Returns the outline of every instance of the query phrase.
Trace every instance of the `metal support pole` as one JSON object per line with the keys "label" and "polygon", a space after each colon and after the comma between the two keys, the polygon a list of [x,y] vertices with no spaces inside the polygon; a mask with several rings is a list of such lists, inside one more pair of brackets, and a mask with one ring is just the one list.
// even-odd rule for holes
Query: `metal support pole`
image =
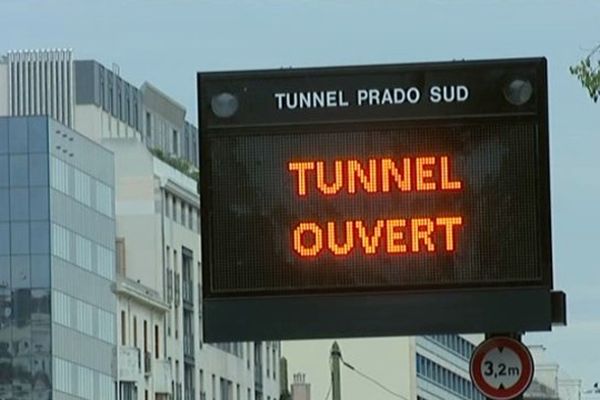
{"label": "metal support pole", "polygon": [[334,342],[331,349],[330,358],[331,375],[332,395],[332,400],[341,400],[341,381],[340,368],[341,352],[337,342]]}

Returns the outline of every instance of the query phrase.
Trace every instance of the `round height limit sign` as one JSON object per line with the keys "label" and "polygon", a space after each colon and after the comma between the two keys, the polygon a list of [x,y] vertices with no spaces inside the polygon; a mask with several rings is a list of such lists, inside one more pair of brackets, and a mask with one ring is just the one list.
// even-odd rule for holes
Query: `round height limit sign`
{"label": "round height limit sign", "polygon": [[507,337],[496,337],[487,340],[476,348],[471,358],[470,365],[470,372],[473,383],[488,398],[496,400],[511,400],[524,393],[532,381],[534,368],[531,355],[527,347],[518,341]]}

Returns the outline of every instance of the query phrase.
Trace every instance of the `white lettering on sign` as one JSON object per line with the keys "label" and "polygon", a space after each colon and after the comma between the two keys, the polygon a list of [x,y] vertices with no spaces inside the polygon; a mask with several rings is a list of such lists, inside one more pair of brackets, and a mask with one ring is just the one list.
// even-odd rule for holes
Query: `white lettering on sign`
{"label": "white lettering on sign", "polygon": [[463,102],[467,100],[469,96],[469,91],[467,87],[463,85],[456,86],[435,86],[431,87],[430,92],[430,101],[433,103],[438,103],[443,102],[447,103],[458,102]]}
{"label": "white lettering on sign", "polygon": [[402,104],[406,102],[413,104],[418,103],[421,97],[420,90],[414,87],[411,87],[407,89],[402,88],[368,89],[359,89],[357,92],[357,105],[359,106],[370,105],[368,106],[383,105]]}
{"label": "white lettering on sign", "polygon": [[[351,105],[360,107],[371,106],[400,105],[413,105],[419,103],[422,99],[421,89],[414,87],[371,88],[357,89],[353,96],[347,96],[343,90],[332,90],[297,92],[279,92],[273,94],[275,101],[278,110],[288,110],[347,107]],[[460,103],[468,100],[470,93],[469,88],[464,85],[436,85],[430,87],[426,93],[425,97],[431,104],[448,103]]]}
{"label": "white lettering on sign", "polygon": [[337,91],[332,90],[328,91],[298,92],[289,92],[275,93],[274,96],[276,100],[278,109],[290,109],[288,110],[301,109],[339,107],[345,107],[349,106],[349,102],[344,97],[344,92],[340,90]]}

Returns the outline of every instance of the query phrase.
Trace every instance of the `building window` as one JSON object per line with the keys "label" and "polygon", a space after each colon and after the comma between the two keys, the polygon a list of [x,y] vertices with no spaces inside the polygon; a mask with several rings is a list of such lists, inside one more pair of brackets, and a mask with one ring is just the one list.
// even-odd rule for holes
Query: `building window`
{"label": "building window", "polygon": [[129,90],[129,86],[126,84],[124,84],[124,88],[125,108],[125,121],[128,125],[132,126],[131,117],[131,108],[130,110],[131,104]]}
{"label": "building window", "polygon": [[159,339],[160,341],[159,334],[159,329],[158,325],[155,325],[154,340],[155,338],[155,358],[158,359],[159,357]]}
{"label": "building window", "polygon": [[475,399],[484,399],[474,388],[473,384],[469,381],[444,368],[431,360],[417,353],[416,364],[417,376],[429,380],[438,385],[463,397],[470,398],[475,394]]}
{"label": "building window", "polygon": [[98,275],[110,280],[114,279],[115,265],[115,259],[114,252],[99,245],[97,245],[97,264]]}
{"label": "building window", "polygon": [[112,188],[109,186],[102,183],[103,182],[96,181],[96,210],[105,215],[109,217],[113,217],[113,211],[112,200],[113,202]]}
{"label": "building window", "polygon": [[186,158],[191,161],[191,152],[190,145],[189,132],[187,132],[185,136],[185,147],[184,151],[185,157]]}
{"label": "building window", "polygon": [[92,313],[94,307],[82,301],[76,300],[77,308],[77,328],[79,331],[91,336],[93,335],[93,324]]}
{"label": "building window", "polygon": [[126,345],[126,315],[125,311],[121,311],[121,345],[124,346]]}
{"label": "building window", "polygon": [[80,202],[90,207],[91,205],[91,178],[86,174],[74,168],[74,197]]}
{"label": "building window", "polygon": [[67,361],[58,358],[54,358],[53,369],[54,369],[55,381],[54,380],[55,389],[67,393],[72,393],[72,371],[74,365]]}
{"label": "building window", "polygon": [[53,303],[53,321],[68,327],[71,327],[71,304],[70,297],[62,293],[57,291],[53,291],[52,297]]}
{"label": "building window", "polygon": [[151,138],[152,126],[152,121],[151,114],[148,112],[146,112],[146,131],[147,143],[150,143]]}
{"label": "building window", "polygon": [[60,225],[52,224],[52,254],[56,256],[60,257],[68,261],[70,260],[71,239],[71,235],[69,231]]}
{"label": "building window", "polygon": [[277,356],[277,351],[274,345],[273,344],[272,351],[272,365],[273,379],[276,379]]}
{"label": "building window", "polygon": [[71,167],[67,164],[61,160],[56,158],[52,157],[52,165],[51,182],[51,186],[67,195],[70,195],[70,188],[69,181],[70,171]]}
{"label": "building window", "polygon": [[148,335],[147,328],[147,322],[148,321],[144,320],[143,325],[143,337],[144,351],[145,353],[148,352],[147,335]]}
{"label": "building window", "polygon": [[187,364],[184,364],[184,376],[185,398],[187,400],[195,400],[194,371],[193,367]]}
{"label": "building window", "polygon": [[[166,292],[167,302],[170,304],[173,298],[173,276],[171,268],[171,253],[170,248],[167,244],[166,249],[166,255],[165,259],[166,264],[167,286],[167,294]],[[169,329],[168,335],[170,335],[170,324]]]}
{"label": "building window", "polygon": [[15,63],[11,62],[10,66],[11,84],[12,89],[11,104],[11,115],[16,115],[16,106],[17,102],[16,95],[19,92],[16,88],[17,81]]}
{"label": "building window", "polygon": [[133,318],[133,339],[134,347],[138,348],[137,347],[137,318],[135,315]]}
{"label": "building window", "polygon": [[99,102],[101,107],[105,110],[106,110],[105,92],[104,75],[104,71],[102,67],[100,67],[99,74]]}
{"label": "building window", "polygon": [[172,326],[171,316],[169,315],[168,314],[166,318],[167,322],[167,336],[170,337],[171,335],[171,324]]}
{"label": "building window", "polygon": [[121,86],[119,81],[117,81],[117,110],[116,114],[117,118],[121,119],[121,121],[123,116],[122,113],[122,93]]}
{"label": "building window", "polygon": [[212,390],[212,400],[216,400],[216,378],[214,374],[212,376],[211,388]]}
{"label": "building window", "polygon": [[196,222],[195,226],[196,228],[196,232],[199,233],[201,232],[201,220],[200,211],[198,210],[196,210]]}
{"label": "building window", "polygon": [[171,196],[172,200],[172,205],[171,203],[172,209],[172,219],[175,221],[177,221],[177,200],[175,196]]}
{"label": "building window", "polygon": [[108,112],[114,115],[114,108],[113,89],[111,79],[109,79],[108,82]]}
{"label": "building window", "polygon": [[269,346],[268,342],[267,341],[265,345],[266,365],[266,376],[269,377],[270,377],[270,359],[271,361]]}
{"label": "building window", "polygon": [[137,102],[134,97],[133,104],[133,125],[136,130],[141,130],[139,129],[138,118],[138,107]]}
{"label": "building window", "polygon": [[178,134],[177,130],[173,130],[172,133],[172,150],[173,154],[178,155],[179,153]]}
{"label": "building window", "polygon": [[98,338],[114,345],[114,314],[100,309],[98,309]]}
{"label": "building window", "polygon": [[436,343],[445,347],[465,359],[470,359],[472,353],[475,347],[473,344],[458,335],[431,335],[426,337],[427,339],[436,342]]}
{"label": "building window", "polygon": [[197,168],[198,166],[198,159],[197,155],[199,151],[197,144],[196,136],[193,136],[192,139],[192,159],[193,163]]}
{"label": "building window", "polygon": [[[102,374],[98,374],[98,381],[99,397],[100,399],[113,400],[115,399],[115,390],[114,383],[112,377]],[[125,396],[121,399],[125,400]]]}
{"label": "building window", "polygon": [[183,311],[183,333],[184,355],[193,358],[194,356],[194,352],[195,346],[194,348],[193,325],[193,321],[192,312],[185,309]]}
{"label": "building window", "polygon": [[183,246],[182,251],[182,276],[183,296],[183,300],[193,304],[193,267],[192,269],[193,261],[193,252]]}
{"label": "building window", "polygon": [[185,203],[184,201],[180,201],[180,210],[179,215],[180,219],[179,222],[184,226],[185,226],[186,218],[186,212],[187,208]]}
{"label": "building window", "polygon": [[167,193],[165,190],[164,195],[164,202],[165,216],[169,219],[171,214],[170,209],[170,204],[168,191]]}
{"label": "building window", "polygon": [[76,264],[80,267],[88,271],[92,271],[92,242],[89,240],[78,235],[75,235]]}
{"label": "building window", "polygon": [[250,369],[250,365],[251,365],[250,361],[251,355],[251,344],[249,343],[247,343],[247,369]]}

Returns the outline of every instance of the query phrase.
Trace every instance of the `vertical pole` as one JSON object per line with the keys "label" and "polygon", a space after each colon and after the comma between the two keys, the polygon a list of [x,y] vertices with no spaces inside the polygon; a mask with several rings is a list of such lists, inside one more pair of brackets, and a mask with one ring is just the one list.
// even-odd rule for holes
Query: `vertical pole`
{"label": "vertical pole", "polygon": [[332,395],[332,400],[341,400],[341,381],[340,368],[341,352],[337,342],[334,342],[331,349],[330,358],[331,375]]}

